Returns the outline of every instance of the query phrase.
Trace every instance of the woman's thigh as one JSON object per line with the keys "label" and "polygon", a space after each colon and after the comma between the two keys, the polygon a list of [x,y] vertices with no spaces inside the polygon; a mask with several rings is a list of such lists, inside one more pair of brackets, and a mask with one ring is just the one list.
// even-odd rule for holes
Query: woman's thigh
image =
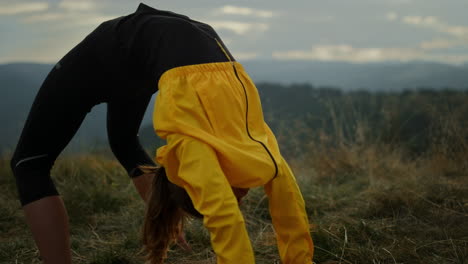
{"label": "woman's thigh", "polygon": [[42,84],[36,96],[29,113],[20,137],[13,160],[17,162],[30,157],[41,155],[47,155],[49,160],[55,160],[56,156],[62,151],[72,138],[80,126],[86,115],[91,109],[95,105],[103,101],[103,97],[99,90],[101,82],[96,76],[92,60],[91,51],[87,45],[80,43],[58,62],[50,72]]}

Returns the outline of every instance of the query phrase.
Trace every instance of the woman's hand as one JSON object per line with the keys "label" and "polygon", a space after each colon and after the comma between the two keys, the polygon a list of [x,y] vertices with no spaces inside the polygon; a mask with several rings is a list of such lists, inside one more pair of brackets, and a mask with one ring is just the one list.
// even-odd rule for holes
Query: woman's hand
{"label": "woman's hand", "polygon": [[191,247],[187,242],[185,238],[185,232],[182,230],[176,240],[176,244],[181,248],[187,252],[192,252],[192,248]]}

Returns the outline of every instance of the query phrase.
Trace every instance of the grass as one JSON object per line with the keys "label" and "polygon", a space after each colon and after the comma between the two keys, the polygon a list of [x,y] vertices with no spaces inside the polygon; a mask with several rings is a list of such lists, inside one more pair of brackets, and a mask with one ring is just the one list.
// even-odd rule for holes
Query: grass
{"label": "grass", "polygon": [[[430,131],[426,131],[423,151],[411,151],[392,137],[388,138],[372,135],[375,131],[358,117],[348,116],[342,118],[354,126],[343,125],[338,114],[334,120],[335,134],[307,130],[307,126],[295,120],[295,128],[276,133],[282,146],[295,137],[290,135],[298,132],[318,135],[317,140],[291,142],[301,149],[300,154],[288,159],[296,175],[305,200],[315,246],[315,262],[322,264],[342,263],[371,264],[417,263],[432,264],[468,264],[468,127],[463,114],[467,109],[466,104],[460,104],[460,110],[450,109],[445,112],[426,110],[432,121]],[[111,264],[124,264],[143,263],[141,252],[140,231],[145,206],[124,171],[116,161],[107,154],[94,153],[89,155],[69,154],[62,157],[56,162],[52,175],[66,205],[71,220],[71,239],[74,263]],[[37,251],[26,224],[18,201],[13,177],[9,168],[9,156],[0,157],[0,263],[40,263]],[[258,264],[279,263],[274,232],[268,212],[266,197],[260,188],[250,191],[241,207],[244,214]],[[202,264],[215,263],[215,256],[210,247],[209,236],[199,219],[186,224],[186,236],[194,252],[185,252],[176,246],[171,248],[167,263],[195,263]],[[395,118],[394,128],[382,129],[381,134],[400,130],[402,118]]]}
{"label": "grass", "polygon": [[[375,146],[346,146],[341,149],[329,150],[310,150],[307,162],[291,161],[300,183],[306,202],[316,248],[314,261],[322,263],[468,263],[468,186],[466,165],[451,161],[439,155],[431,155],[414,160],[404,160],[398,151]],[[53,171],[53,175],[66,204],[71,220],[71,239],[75,263],[109,264],[114,263],[142,263],[139,238],[144,206],[124,172],[114,160],[99,155],[87,156],[74,155],[59,159]],[[0,232],[0,263],[39,263],[38,254],[24,221],[16,195],[14,181],[8,166],[7,158],[0,160]],[[261,188],[249,192],[242,207],[258,263],[274,263],[278,258],[272,225],[268,214],[267,201]],[[200,221],[192,221],[186,226],[186,235],[193,248],[193,253],[187,253],[174,246],[169,253],[168,263],[215,263],[215,256],[210,247],[209,236]]]}
{"label": "grass", "polygon": [[[339,152],[349,153],[339,158],[333,153],[317,156],[313,164],[321,164],[316,171],[317,175],[303,192],[308,203],[309,211],[313,211],[311,218],[317,226],[314,236],[317,248],[316,261],[321,264],[331,260],[342,263],[468,263],[468,228],[465,224],[468,220],[468,184],[466,167],[462,166],[455,170],[439,164],[440,160],[433,157],[429,157],[408,161],[398,159],[398,155],[382,147],[374,150],[358,148],[351,146]],[[332,159],[327,156],[336,157]]]}

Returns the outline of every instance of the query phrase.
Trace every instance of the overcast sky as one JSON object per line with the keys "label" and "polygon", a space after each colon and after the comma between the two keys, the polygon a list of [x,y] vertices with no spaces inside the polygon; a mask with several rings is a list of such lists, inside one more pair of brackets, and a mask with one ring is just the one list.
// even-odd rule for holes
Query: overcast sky
{"label": "overcast sky", "polygon": [[[468,61],[468,0],[266,0],[238,0],[234,1],[212,0],[146,0],[145,3],[158,9],[169,10],[187,15],[194,19],[209,23],[216,29],[238,60],[261,59],[285,60],[289,59],[331,61],[368,62],[423,60],[460,64]],[[134,12],[140,1],[125,0],[0,0],[0,63],[24,61],[54,63],[96,27],[100,22]]]}

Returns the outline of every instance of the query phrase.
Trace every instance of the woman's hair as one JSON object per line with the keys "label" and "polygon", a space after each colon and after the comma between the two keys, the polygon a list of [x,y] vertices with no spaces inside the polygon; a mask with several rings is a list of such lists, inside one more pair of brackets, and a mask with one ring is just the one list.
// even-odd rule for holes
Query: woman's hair
{"label": "woman's hair", "polygon": [[186,191],[182,188],[170,182],[167,178],[164,167],[146,166],[140,166],[140,169],[146,174],[154,174],[151,189],[147,203],[147,208],[142,232],[144,250],[146,253],[146,259],[152,264],[162,264],[166,257],[166,253],[169,247],[178,237],[182,229],[183,224],[187,217],[191,216],[199,218],[203,217],[194,207],[192,202]]}

